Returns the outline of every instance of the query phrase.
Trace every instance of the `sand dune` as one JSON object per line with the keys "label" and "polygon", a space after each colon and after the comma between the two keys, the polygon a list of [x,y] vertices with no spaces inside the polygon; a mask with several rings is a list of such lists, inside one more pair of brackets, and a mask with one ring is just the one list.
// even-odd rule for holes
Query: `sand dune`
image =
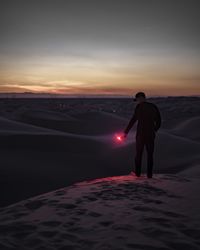
{"label": "sand dune", "polygon": [[[0,137],[1,141],[1,160],[7,164],[1,166],[2,172],[6,179],[6,182],[0,180],[1,188],[6,191],[10,200],[6,197],[1,199],[1,204],[6,204],[38,194],[49,191],[53,189],[72,184],[79,181],[100,177],[104,177],[112,175],[120,175],[127,174],[134,169],[134,156],[135,152],[134,135],[130,134],[128,140],[121,144],[116,144],[112,135],[102,136],[85,136],[63,133],[62,135],[58,134],[42,134],[30,133],[28,134],[17,133]],[[199,143],[195,142],[162,132],[160,132],[156,139],[155,158],[155,165],[154,169],[156,173],[177,173],[198,165],[199,161],[199,151],[200,147]],[[143,159],[143,172],[146,173],[146,158]],[[26,192],[22,191],[25,187]]]}
{"label": "sand dune", "polygon": [[47,128],[49,128],[60,131],[72,133],[76,134],[93,135],[99,135],[103,134],[110,133],[115,129],[123,130],[127,123],[127,120],[116,115],[110,114],[103,112],[90,112],[74,114],[73,116],[69,116],[56,112],[29,111],[20,116],[20,120],[24,122]]}
{"label": "sand dune", "polygon": [[199,156],[200,148],[200,143],[189,140],[186,138],[181,137],[172,135],[163,131],[161,131],[158,135],[156,139],[155,156],[155,168],[157,169],[158,166],[158,173],[161,169],[163,173],[164,172],[168,172],[175,173],[180,172],[200,162],[200,154]]}
{"label": "sand dune", "polygon": [[157,175],[154,180],[149,181],[144,178],[137,179],[135,176],[122,176],[95,180],[90,182],[83,182],[68,188],[65,188],[24,201],[0,210],[1,223],[0,228],[1,233],[0,238],[1,249],[92,249],[100,250],[105,249],[115,250],[134,249],[142,250],[140,249],[168,250],[166,249],[198,250],[200,246],[200,218],[199,213],[200,205],[198,197],[199,189],[199,181],[196,179],[191,180],[173,175]]}
{"label": "sand dune", "polygon": [[117,123],[121,124],[122,123],[127,122],[127,120],[115,114],[104,112],[102,111],[98,111],[100,112],[85,112],[74,114],[73,118],[74,117],[76,117],[78,119],[83,120],[87,122],[95,123],[100,122],[104,122],[105,124],[112,123]]}
{"label": "sand dune", "polygon": [[20,114],[20,115],[22,118],[33,119],[50,120],[49,121],[53,120],[54,121],[77,121],[76,119],[71,116],[65,114],[60,112],[51,111],[43,110],[27,110],[27,111]]}
{"label": "sand dune", "polygon": [[198,162],[195,166],[195,164],[192,166],[188,168],[187,168],[179,173],[181,174],[179,175],[190,177],[194,178],[192,177],[200,178],[200,164],[198,160]]}
{"label": "sand dune", "polygon": [[16,121],[11,120],[1,117],[0,118],[0,134],[4,134],[3,135],[7,134],[16,133],[20,134],[25,133],[41,133],[48,132],[47,129],[31,125]]}
{"label": "sand dune", "polygon": [[176,135],[180,135],[180,136],[188,138],[193,140],[200,141],[200,135],[199,131],[200,125],[200,117],[194,117],[189,119],[188,119],[177,126],[172,130],[171,129],[171,133],[175,134]]}
{"label": "sand dune", "polygon": [[[117,250],[128,249],[158,250],[180,249],[195,250],[200,248],[199,201],[199,169],[200,157],[198,99],[189,99],[193,101],[192,108],[188,104],[187,98],[171,99],[167,103],[161,98],[155,99],[161,109],[164,127],[158,132],[155,143],[155,155],[154,180],[147,180],[145,175],[138,180],[133,175],[126,176],[134,167],[135,143],[135,127],[130,133],[127,139],[119,144],[114,138],[115,134],[123,131],[132,115],[133,111],[132,102],[121,100],[107,102],[103,100],[64,100],[61,111],[58,99],[55,103],[42,100],[36,101],[22,100],[18,102],[2,102],[0,108],[0,114],[5,117],[0,117],[0,149],[1,169],[0,188],[3,192],[0,201],[0,217],[0,249],[71,249]],[[143,161],[143,173],[146,173],[146,157]],[[108,177],[103,179],[91,180],[104,177]],[[84,181],[73,186],[68,186]]]}
{"label": "sand dune", "polygon": [[[39,123],[39,126],[35,126],[2,118],[0,120],[0,152],[2,163],[1,170],[3,174],[4,178],[0,180],[1,189],[6,190],[8,196],[2,198],[0,204],[6,205],[16,201],[22,199],[81,181],[99,177],[104,177],[112,175],[122,175],[127,174],[134,169],[135,141],[135,137],[134,128],[125,141],[121,143],[117,143],[114,139],[115,133],[122,131],[127,123],[127,120],[116,115],[110,114],[103,112],[89,112],[75,115],[72,122],[79,124],[79,120],[85,125],[78,128],[68,125],[73,131],[73,133],[66,132],[55,129],[48,129]],[[156,139],[155,156],[155,165],[154,169],[155,173],[177,173],[183,171],[198,165],[200,161],[199,153],[200,151],[200,143],[182,137],[170,134],[170,130],[161,131],[158,134]],[[146,173],[146,157],[143,160],[143,172]],[[197,171],[192,171],[189,176],[195,175]],[[51,119],[53,119],[54,112],[51,112]],[[35,113],[36,118],[39,114]],[[90,131],[94,128],[92,134]],[[61,121],[57,121],[59,125]],[[26,191],[23,191],[24,187]]]}

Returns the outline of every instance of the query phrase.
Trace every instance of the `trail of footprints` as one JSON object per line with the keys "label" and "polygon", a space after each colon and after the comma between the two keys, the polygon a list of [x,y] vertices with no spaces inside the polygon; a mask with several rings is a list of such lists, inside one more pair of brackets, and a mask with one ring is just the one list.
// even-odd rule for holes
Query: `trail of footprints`
{"label": "trail of footprints", "polygon": [[[99,183],[88,192],[79,197],[74,200],[66,200],[68,194],[66,189],[56,191],[50,199],[44,198],[28,200],[24,203],[9,209],[3,214],[0,226],[0,249],[49,249],[44,246],[50,246],[54,249],[71,249],[116,249],[142,249],[165,250],[169,249],[196,250],[200,249],[200,229],[199,225],[191,229],[187,225],[188,218],[184,215],[169,211],[164,210],[162,205],[166,197],[173,199],[181,199],[181,197],[176,196],[161,189],[151,186],[146,183],[141,184],[129,182],[116,184],[114,181]],[[137,213],[137,218],[131,223],[123,223],[123,220],[115,221],[112,217],[109,219],[101,212],[93,211],[93,204],[98,203],[105,207],[102,211],[106,212],[106,206],[114,214],[116,213],[108,206],[112,206],[112,202],[126,200],[125,204],[129,207],[124,209],[126,216],[132,216],[132,212]],[[45,221],[36,220],[29,223],[26,218],[31,212],[35,212],[44,206],[52,207],[59,219],[57,220],[49,218]],[[153,239],[156,235],[156,240],[162,242],[163,248],[141,244],[134,243],[134,230],[143,235],[148,239]],[[95,234],[102,230],[106,230],[116,238],[112,242],[99,241]],[[81,223],[81,220],[92,221],[92,225]],[[129,237],[133,231],[133,240]],[[120,242],[116,246],[111,243],[113,243]],[[120,244],[124,246],[119,248]],[[89,209],[87,204],[90,203]],[[6,221],[14,221],[9,223]]]}

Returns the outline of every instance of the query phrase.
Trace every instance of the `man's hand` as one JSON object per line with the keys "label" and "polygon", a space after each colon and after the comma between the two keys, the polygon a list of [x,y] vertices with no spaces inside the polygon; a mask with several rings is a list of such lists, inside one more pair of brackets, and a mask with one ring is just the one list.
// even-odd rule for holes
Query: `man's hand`
{"label": "man's hand", "polygon": [[125,133],[123,133],[122,136],[125,140],[127,136],[127,134]]}
{"label": "man's hand", "polygon": [[118,142],[122,142],[126,139],[127,135],[127,134],[123,132],[119,134],[117,134],[116,133],[115,138]]}

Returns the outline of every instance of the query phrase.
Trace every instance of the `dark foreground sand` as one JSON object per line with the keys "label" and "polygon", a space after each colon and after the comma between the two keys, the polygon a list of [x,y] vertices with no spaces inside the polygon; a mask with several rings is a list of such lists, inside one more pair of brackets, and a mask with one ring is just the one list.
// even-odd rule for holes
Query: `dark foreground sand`
{"label": "dark foreground sand", "polygon": [[154,250],[161,249],[165,250],[169,249],[196,250],[200,248],[200,216],[199,212],[200,208],[199,193],[200,191],[199,180],[195,178],[191,179],[175,176],[177,175],[156,175],[153,180],[149,180],[144,177],[139,178],[129,175],[95,180],[90,182],[85,182],[77,184],[71,187],[57,190],[16,204],[3,209],[0,214],[1,218],[0,233],[1,249],[95,249],[117,249],[150,249]]}

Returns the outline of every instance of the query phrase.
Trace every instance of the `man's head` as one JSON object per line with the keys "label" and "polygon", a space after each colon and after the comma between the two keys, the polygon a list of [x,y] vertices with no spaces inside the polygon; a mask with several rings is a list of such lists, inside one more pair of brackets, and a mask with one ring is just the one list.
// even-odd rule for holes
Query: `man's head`
{"label": "man's head", "polygon": [[146,101],[146,97],[144,92],[139,92],[137,93],[136,94],[134,100],[135,101],[139,102],[140,103]]}

